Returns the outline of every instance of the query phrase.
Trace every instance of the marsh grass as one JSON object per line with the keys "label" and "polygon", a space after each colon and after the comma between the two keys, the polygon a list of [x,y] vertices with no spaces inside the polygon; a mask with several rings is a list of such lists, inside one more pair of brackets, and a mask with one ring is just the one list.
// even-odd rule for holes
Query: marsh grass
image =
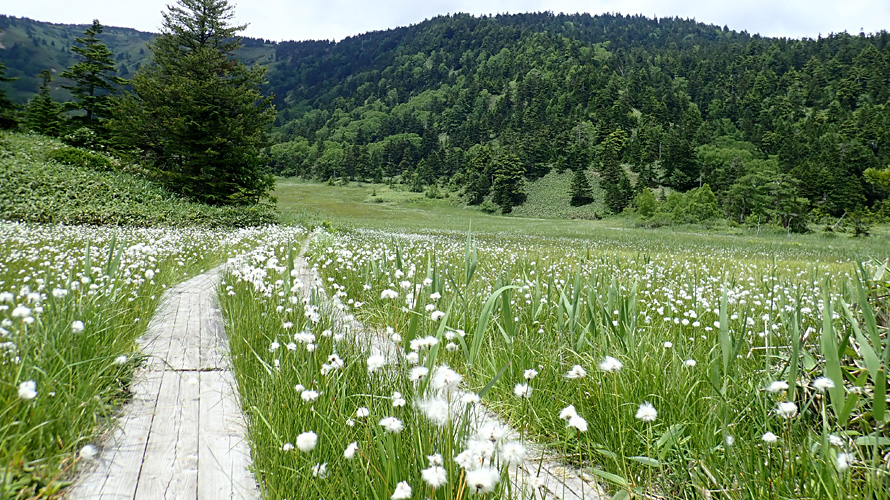
{"label": "marsh grass", "polygon": [[[483,385],[506,369],[486,400],[526,434],[565,452],[566,459],[592,469],[619,498],[655,492],[674,498],[788,498],[887,498],[890,440],[884,408],[887,328],[875,320],[875,306],[862,286],[864,274],[877,272],[874,262],[858,270],[855,263],[835,258],[836,249],[760,237],[736,246],[718,236],[711,241],[675,235],[685,246],[668,240],[652,246],[650,236],[634,232],[609,242],[528,236],[478,235],[470,241],[456,233],[409,234],[362,230],[327,237],[313,248],[313,263],[342,296],[363,304],[354,313],[375,328],[392,327],[410,340],[419,316],[421,332],[430,319],[419,315],[433,290],[441,295],[436,305],[449,304],[448,328],[468,333],[438,355],[442,361],[467,373],[471,385]],[[571,403],[590,426],[585,432],[568,429],[558,413]],[[538,370],[530,399],[517,399],[512,390],[526,369]],[[645,402],[653,404],[658,416],[650,423],[636,417],[639,406]],[[597,366],[608,355],[624,363],[618,372],[602,372]],[[584,378],[565,377],[576,363],[587,370]],[[835,387],[819,390],[814,382],[825,375]],[[400,290],[399,299],[380,298],[383,289]],[[788,390],[767,391],[776,380],[788,383]],[[783,417],[781,403],[795,405]],[[768,432],[778,437],[774,443],[763,440]]]}
{"label": "marsh grass", "polygon": [[0,498],[56,497],[68,483],[84,459],[80,454],[86,445],[97,444],[98,433],[113,426],[118,407],[128,399],[132,374],[141,361],[136,339],[143,334],[167,287],[216,264],[243,244],[226,232],[184,230],[176,231],[54,226],[0,223],[0,343]]}

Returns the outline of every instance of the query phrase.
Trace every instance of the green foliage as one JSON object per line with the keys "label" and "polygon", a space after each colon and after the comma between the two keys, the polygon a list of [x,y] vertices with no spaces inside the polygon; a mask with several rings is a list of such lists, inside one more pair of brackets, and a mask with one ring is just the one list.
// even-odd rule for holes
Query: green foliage
{"label": "green foliage", "polygon": [[270,100],[262,96],[259,89],[264,80],[264,70],[258,67],[250,68],[230,55],[240,44],[237,34],[244,26],[231,26],[232,8],[226,0],[181,0],[165,13],[162,33],[151,44],[153,64],[142,67],[131,82],[133,93],[117,100],[116,119],[111,122],[112,129],[125,145],[140,150],[145,160],[153,166],[164,185],[194,199],[211,204],[253,204],[267,197],[273,185],[273,177],[261,173],[260,151],[267,143],[266,133],[276,114]]}
{"label": "green foliage", "polygon": [[115,167],[115,163],[110,159],[104,155],[73,147],[63,147],[50,150],[46,155],[46,159],[56,161],[68,165],[81,167],[101,171],[112,171]]}
{"label": "green foliage", "polygon": [[671,192],[658,211],[669,215],[674,223],[683,224],[700,224],[714,221],[722,216],[717,200],[709,185],[706,184],[700,188],[696,188],[684,193],[680,192]]}
{"label": "green foliage", "polygon": [[524,187],[524,178],[525,170],[518,156],[511,153],[502,153],[494,160],[492,190],[492,202],[499,206],[503,214],[511,213],[514,206],[522,204],[527,196]]}
{"label": "green foliage", "polygon": [[78,37],[74,42],[79,45],[72,46],[71,50],[80,56],[81,60],[62,73],[60,77],[72,80],[74,85],[62,85],[70,91],[75,101],[67,103],[66,108],[70,110],[83,110],[85,114],[82,119],[86,127],[98,128],[94,122],[108,117],[110,108],[109,97],[115,94],[119,85],[124,85],[126,81],[116,76],[116,69],[111,51],[107,47],[98,37],[105,28],[95,19],[92,25],[86,29],[83,37]]}
{"label": "green foliage", "polygon": [[875,186],[890,192],[890,167],[879,170],[874,168],[868,168],[863,172],[865,177],[868,182]]}
{"label": "green foliage", "polygon": [[279,217],[273,206],[265,205],[215,207],[185,200],[145,179],[113,168],[114,161],[103,155],[65,146],[44,137],[4,133],[1,137],[7,149],[0,158],[0,218],[7,220],[50,223],[106,225],[241,227],[276,223]]}
{"label": "green foliage", "polygon": [[575,168],[570,189],[570,202],[571,206],[576,207],[590,204],[594,201],[593,192],[586,174],[586,168]]}
{"label": "green foliage", "polygon": [[[0,86],[0,129],[9,129],[13,128],[18,124],[18,120],[16,116],[17,111],[17,107],[8,97],[6,93],[6,89]],[[16,79],[5,76],[6,66],[0,61],[0,84],[13,81]]]}
{"label": "green foliage", "polygon": [[656,212],[658,207],[658,203],[652,191],[645,186],[636,196],[634,199],[634,206],[638,214],[643,218],[651,218]]}
{"label": "green foliage", "polygon": [[63,119],[60,114],[63,110],[62,106],[54,101],[50,95],[49,84],[53,80],[52,73],[48,70],[41,72],[42,83],[38,94],[29,103],[26,109],[26,123],[28,128],[38,133],[51,136],[58,136],[62,134],[64,125]]}

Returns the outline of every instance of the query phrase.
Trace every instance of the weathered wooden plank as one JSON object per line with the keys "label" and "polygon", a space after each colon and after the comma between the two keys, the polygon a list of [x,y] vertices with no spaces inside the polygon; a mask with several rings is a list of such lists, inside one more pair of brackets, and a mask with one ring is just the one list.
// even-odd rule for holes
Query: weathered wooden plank
{"label": "weathered wooden plank", "polygon": [[167,371],[163,375],[163,379],[155,416],[153,420],[145,455],[135,496],[136,500],[146,500],[164,498],[168,500],[179,499],[195,499],[197,494],[197,473],[198,399],[200,384],[194,373]]}
{"label": "weathered wooden plank", "polygon": [[110,499],[134,497],[152,421],[154,415],[163,376],[163,372],[141,371],[137,374],[132,387],[133,397],[125,412],[118,421],[119,425],[100,446],[101,451],[97,461],[93,462],[91,468],[83,471],[79,479],[68,492],[67,498],[74,500],[92,500],[97,498]]}

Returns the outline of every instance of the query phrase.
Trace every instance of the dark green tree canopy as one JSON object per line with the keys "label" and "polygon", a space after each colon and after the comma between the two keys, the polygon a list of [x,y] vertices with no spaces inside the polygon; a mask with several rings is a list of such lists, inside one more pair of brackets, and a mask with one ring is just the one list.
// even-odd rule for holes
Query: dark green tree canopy
{"label": "dark green tree canopy", "polygon": [[105,29],[98,20],[94,20],[92,25],[85,31],[83,37],[78,37],[75,41],[76,45],[70,48],[83,59],[76,63],[59,76],[73,80],[73,85],[61,85],[71,91],[75,101],[67,104],[66,108],[71,110],[82,109],[85,113],[83,120],[86,126],[90,126],[95,119],[107,118],[109,110],[109,96],[115,94],[119,85],[125,84],[126,80],[116,76],[116,69],[111,51],[107,47],[98,37]]}
{"label": "dark green tree canopy", "polygon": [[275,112],[270,99],[260,93],[265,71],[258,67],[250,68],[233,57],[233,51],[241,45],[237,34],[244,26],[231,26],[232,8],[226,0],[179,0],[164,16],[164,25],[161,33],[151,45],[153,64],[141,68],[131,82],[134,93],[117,100],[117,118],[111,125],[127,145],[137,149],[154,168],[163,182],[187,196],[212,204],[255,203],[268,196],[273,184],[272,176],[261,173],[261,150],[268,144],[267,133],[274,119]]}
{"label": "dark green tree canopy", "polygon": [[[17,108],[13,102],[8,98],[4,89],[0,86],[0,129],[6,129],[13,128],[17,125],[18,121],[16,117],[16,112]],[[6,66],[0,61],[0,83],[15,81],[14,80],[16,79],[5,76]]]}
{"label": "dark green tree canopy", "polygon": [[26,123],[29,129],[45,135],[56,136],[61,135],[64,129],[64,122],[61,116],[62,106],[54,101],[50,94],[50,83],[53,79],[52,74],[49,70],[45,70],[40,74],[42,83],[37,94],[29,103],[26,109]]}

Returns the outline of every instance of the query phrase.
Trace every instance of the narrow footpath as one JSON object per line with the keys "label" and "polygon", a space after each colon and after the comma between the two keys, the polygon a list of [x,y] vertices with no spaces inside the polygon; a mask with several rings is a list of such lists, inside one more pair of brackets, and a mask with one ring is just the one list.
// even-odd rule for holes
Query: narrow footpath
{"label": "narrow footpath", "polygon": [[142,352],[147,358],[145,365],[136,372],[132,387],[133,397],[117,420],[117,427],[107,435],[91,468],[82,471],[65,497],[74,500],[123,500],[259,499],[260,495],[254,478],[248,469],[250,462],[249,446],[245,437],[245,427],[228,362],[228,344],[215,298],[215,290],[223,267],[220,266],[176,286],[168,292],[140,343]]}

